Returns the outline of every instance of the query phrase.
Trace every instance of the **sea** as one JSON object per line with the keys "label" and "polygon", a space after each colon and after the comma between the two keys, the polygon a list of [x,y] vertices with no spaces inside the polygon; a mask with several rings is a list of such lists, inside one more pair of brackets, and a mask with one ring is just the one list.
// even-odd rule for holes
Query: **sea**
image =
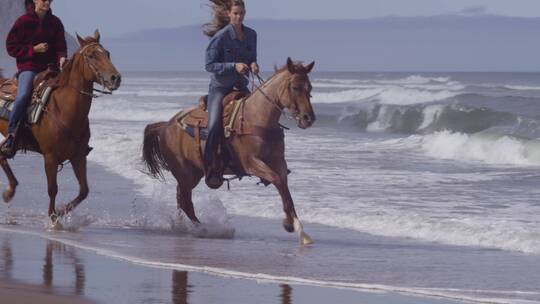
{"label": "sea", "polygon": [[[24,199],[0,207],[0,230],[36,235],[117,259],[149,267],[200,272],[219,276],[374,292],[394,292],[471,303],[540,303],[540,73],[364,73],[314,72],[310,76],[313,87],[311,100],[317,119],[311,128],[302,130],[284,116],[287,163],[290,170],[289,185],[298,215],[315,244],[300,247],[297,235],[288,233],[280,226],[283,215],[281,201],[275,187],[258,184],[259,179],[247,177],[211,191],[201,182],[194,192],[195,211],[204,224],[195,227],[176,208],[176,180],[167,172],[164,182],[149,177],[141,160],[143,132],[147,124],[168,120],[179,111],[196,105],[200,96],[207,93],[209,78],[206,73],[186,72],[124,72],[122,86],[111,95],[94,99],[90,115],[93,150],[89,156],[90,198],[62,222],[64,230],[52,230],[46,216],[47,193],[42,189],[26,189],[22,180],[18,190]],[[76,195],[76,181],[70,176],[59,190]],[[42,166],[40,157],[29,155],[23,157]],[[68,164],[61,174],[71,176]],[[92,168],[98,168],[105,173],[92,173]]]}

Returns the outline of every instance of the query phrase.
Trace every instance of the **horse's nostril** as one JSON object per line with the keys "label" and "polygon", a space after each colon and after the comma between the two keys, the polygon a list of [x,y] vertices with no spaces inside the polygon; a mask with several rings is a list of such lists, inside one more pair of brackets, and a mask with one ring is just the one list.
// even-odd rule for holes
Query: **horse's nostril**
{"label": "horse's nostril", "polygon": [[121,81],[121,76],[119,75],[112,75],[111,78],[111,82],[114,84],[119,84]]}
{"label": "horse's nostril", "polygon": [[304,120],[309,122],[311,119],[309,115],[305,114],[302,116],[303,120]]}

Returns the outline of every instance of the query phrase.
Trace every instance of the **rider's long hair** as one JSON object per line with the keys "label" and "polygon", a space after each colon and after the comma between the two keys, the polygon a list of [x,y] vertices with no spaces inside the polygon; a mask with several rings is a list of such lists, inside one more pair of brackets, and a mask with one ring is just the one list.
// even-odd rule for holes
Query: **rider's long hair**
{"label": "rider's long hair", "polygon": [[25,7],[27,10],[30,6],[33,10],[35,8],[35,4],[34,4],[33,0],[25,0]]}
{"label": "rider's long hair", "polygon": [[212,16],[213,14],[212,22],[208,23],[203,26],[203,33],[208,36],[212,37],[220,30],[230,23],[230,19],[228,16],[229,11],[235,6],[241,6],[245,8],[245,4],[243,0],[209,0],[213,3],[209,5],[212,10]]}

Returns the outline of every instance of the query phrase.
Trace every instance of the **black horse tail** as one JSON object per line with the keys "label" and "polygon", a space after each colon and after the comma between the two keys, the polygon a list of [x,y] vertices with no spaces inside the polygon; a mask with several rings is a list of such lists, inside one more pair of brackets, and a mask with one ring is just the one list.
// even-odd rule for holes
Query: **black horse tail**
{"label": "black horse tail", "polygon": [[143,149],[143,155],[142,159],[146,166],[148,170],[146,173],[150,176],[157,179],[163,179],[164,177],[161,169],[170,170],[165,160],[160,147],[160,134],[163,129],[167,124],[167,122],[159,122],[157,123],[147,125],[144,132]]}
{"label": "black horse tail", "polygon": [[1,67],[0,69],[0,78],[4,78],[2,70],[3,72],[3,70]]}

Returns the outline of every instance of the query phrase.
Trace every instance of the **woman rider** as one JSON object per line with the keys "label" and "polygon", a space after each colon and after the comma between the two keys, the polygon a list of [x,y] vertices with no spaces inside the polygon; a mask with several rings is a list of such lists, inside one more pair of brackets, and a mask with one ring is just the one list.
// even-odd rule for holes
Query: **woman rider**
{"label": "woman rider", "polygon": [[219,188],[223,182],[223,168],[218,159],[218,150],[223,138],[222,113],[223,109],[222,99],[234,89],[249,92],[247,88],[248,82],[245,76],[250,71],[258,75],[259,69],[257,62],[257,36],[256,31],[242,24],[246,13],[245,5],[243,0],[210,0],[214,3],[212,7],[214,17],[212,23],[206,25],[204,33],[211,38],[206,51],[206,58],[205,63],[206,71],[212,73],[211,80],[209,87],[208,104],[209,121],[208,126],[208,137],[204,153],[205,181],[210,188]]}
{"label": "woman rider", "polygon": [[14,143],[16,129],[21,119],[25,116],[26,108],[32,93],[34,76],[50,67],[57,70],[64,64],[67,54],[67,49],[63,25],[59,18],[52,14],[51,7],[52,0],[25,0],[25,5],[27,9],[27,13],[16,20],[7,37],[6,44],[7,51],[9,55],[16,58],[18,73],[18,92],[9,118],[8,135],[0,149],[5,156],[11,157],[15,154]]}

